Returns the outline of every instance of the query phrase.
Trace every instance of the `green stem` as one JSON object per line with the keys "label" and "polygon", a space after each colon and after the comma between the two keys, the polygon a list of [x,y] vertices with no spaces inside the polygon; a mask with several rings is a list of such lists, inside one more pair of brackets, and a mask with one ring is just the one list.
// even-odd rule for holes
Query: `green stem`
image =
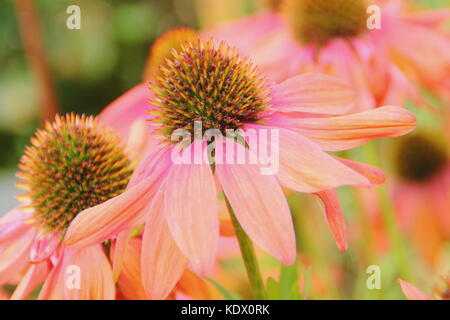
{"label": "green stem", "polygon": [[228,200],[225,195],[225,199],[234,229],[236,236],[238,240],[242,256],[246,270],[249,281],[253,290],[254,295],[257,300],[266,300],[266,295],[264,285],[262,277],[252,242],[242,227],[237,219],[231,206]]}

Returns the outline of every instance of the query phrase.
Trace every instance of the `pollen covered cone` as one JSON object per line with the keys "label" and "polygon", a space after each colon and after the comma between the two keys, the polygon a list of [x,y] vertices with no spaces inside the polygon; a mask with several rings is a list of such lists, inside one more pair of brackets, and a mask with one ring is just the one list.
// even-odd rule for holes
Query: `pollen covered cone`
{"label": "pollen covered cone", "polygon": [[[74,218],[85,210],[106,202],[122,193],[125,189],[131,176],[133,168],[131,161],[126,154],[120,138],[108,128],[102,125],[93,117],[80,116],[69,114],[64,116],[56,116],[55,120],[36,132],[20,161],[18,176],[22,181],[17,185],[27,192],[19,197],[25,204],[12,210],[0,219],[0,283],[8,283],[14,275],[21,274],[20,281],[11,299],[25,299],[40,283],[45,282],[39,294],[39,299],[114,299],[115,291],[111,268],[102,244],[96,244],[79,250],[68,248],[62,243],[67,229]],[[68,277],[67,268],[72,268],[74,275],[73,288],[67,286]]]}
{"label": "pollen covered cone", "polygon": [[124,153],[124,147],[117,135],[107,128],[98,124],[93,117],[78,116],[71,114],[64,117],[57,116],[54,123],[47,123],[45,129],[39,129],[31,140],[31,146],[27,146],[19,165],[20,171],[16,175],[24,180],[16,185],[26,190],[26,195],[20,197],[34,211],[33,218],[46,232],[57,233],[64,232],[70,223],[77,214],[85,209],[101,203],[120,194],[125,190],[132,172],[131,162]]}
{"label": "pollen covered cone", "polygon": [[172,59],[166,61],[166,66],[161,66],[161,76],[151,85],[156,97],[151,103],[160,108],[151,113],[155,116],[154,123],[162,129],[162,134],[168,136],[177,129],[184,129],[194,134],[194,121],[201,121],[203,130],[216,129],[226,136],[226,129],[237,130],[247,123],[257,123],[263,119],[262,114],[268,107],[269,97],[269,88],[266,81],[248,59],[241,57],[236,50],[223,43],[216,44],[210,40],[205,42],[199,39],[193,42],[186,42],[179,51],[172,50]]}
{"label": "pollen covered cone", "polygon": [[175,28],[167,31],[156,40],[152,45],[150,49],[149,55],[145,69],[144,74],[144,80],[152,80],[156,78],[160,73],[160,66],[166,66],[166,61],[171,55],[172,50],[180,50],[184,42],[190,41],[194,41],[198,38],[198,34],[195,30],[188,28]]}
{"label": "pollen covered cone", "polygon": [[444,23],[450,19],[450,12],[449,8],[423,11],[410,8],[410,1],[394,0],[383,1],[347,0],[286,0],[281,3],[281,10],[258,14],[202,32],[228,42],[242,50],[244,54],[250,57],[272,80],[280,82],[304,72],[322,72],[336,76],[350,83],[357,93],[356,111],[366,110],[384,104],[401,105],[408,98],[425,107],[432,108],[421,93],[421,88],[425,87],[447,102],[450,82],[450,35]]}

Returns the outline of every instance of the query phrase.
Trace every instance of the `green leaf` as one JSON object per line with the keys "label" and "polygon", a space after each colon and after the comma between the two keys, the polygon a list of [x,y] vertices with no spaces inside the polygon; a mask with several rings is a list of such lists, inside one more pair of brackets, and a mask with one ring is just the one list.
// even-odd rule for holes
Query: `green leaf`
{"label": "green leaf", "polygon": [[223,295],[224,299],[229,300],[241,300],[241,298],[236,294],[226,289],[217,282],[214,280],[207,277],[204,277],[204,278],[216,287],[219,292]]}

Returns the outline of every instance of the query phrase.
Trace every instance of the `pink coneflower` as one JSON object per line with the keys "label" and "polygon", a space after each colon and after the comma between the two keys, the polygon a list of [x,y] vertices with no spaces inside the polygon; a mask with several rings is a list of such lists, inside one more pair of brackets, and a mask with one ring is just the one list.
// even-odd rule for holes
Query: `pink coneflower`
{"label": "pink coneflower", "polygon": [[[39,299],[115,299],[115,288],[112,271],[103,244],[98,244],[78,250],[71,249],[62,244],[67,229],[73,219],[85,209],[94,207],[122,193],[125,189],[131,176],[133,167],[118,136],[112,131],[99,123],[95,118],[72,115],[57,116],[53,123],[47,123],[44,129],[39,129],[21,159],[17,176],[23,180],[17,185],[27,192],[19,198],[26,204],[11,211],[0,219],[0,283],[7,283],[18,273],[24,273],[11,299],[25,299],[41,282],[45,282],[39,294]],[[67,285],[73,272],[74,282],[71,286]]]}
{"label": "pink coneflower", "polygon": [[433,297],[425,293],[411,284],[403,280],[399,279],[398,281],[405,296],[410,300],[450,300],[450,273],[448,276],[444,276],[443,279],[444,287],[438,286],[434,286],[434,292]]}
{"label": "pink coneflower", "polygon": [[[450,18],[450,10],[446,9],[425,11],[409,11],[406,2],[398,0],[384,1],[344,0],[284,0],[280,5],[279,12],[256,15],[207,32],[218,39],[226,41],[239,48],[255,62],[267,74],[276,81],[281,81],[305,71],[312,71],[329,73],[347,81],[357,90],[359,103],[355,106],[362,110],[385,104],[401,104],[406,96],[422,103],[420,87],[424,86],[445,99],[450,91],[450,46],[449,35],[441,25]],[[381,10],[379,17],[380,25],[372,24],[373,20],[368,17],[375,17],[377,8],[369,5],[378,5]]]}
{"label": "pink coneflower", "polygon": [[[383,181],[383,175],[376,168],[329,155],[325,152],[348,149],[375,138],[398,136],[411,131],[415,125],[415,116],[402,108],[389,106],[354,114],[346,114],[354,103],[354,97],[349,86],[342,81],[327,75],[315,74],[299,75],[277,85],[268,83],[263,76],[251,63],[225,44],[199,40],[183,44],[181,51],[172,51],[172,56],[161,69],[162,74],[152,85],[150,119],[161,139],[160,147],[143,161],[135,172],[126,192],[100,205],[86,210],[75,218],[68,230],[65,240],[66,245],[76,248],[94,245],[132,228],[136,220],[145,221],[143,237],[142,263],[143,275],[154,275],[143,280],[146,293],[153,298],[165,298],[188,264],[193,270],[203,274],[210,270],[215,260],[219,234],[218,209],[218,197],[223,194],[242,227],[255,243],[286,264],[292,263],[296,256],[294,231],[288,206],[281,188],[282,184],[296,191],[317,194],[325,202],[327,219],[342,250],[346,247],[346,234],[336,195],[332,189],[344,185],[368,187]],[[194,121],[202,121],[203,129],[213,129],[222,134],[228,129],[239,129],[243,131],[277,129],[279,134],[279,171],[274,175],[261,175],[262,164],[240,163],[232,156],[232,165],[217,161],[220,155],[216,152],[216,162],[212,168],[208,162],[180,164],[174,162],[172,156],[181,146],[171,141],[171,135],[181,128],[187,132],[196,134]],[[256,153],[251,144],[245,147],[227,138],[215,140],[217,151],[221,145],[227,156],[231,150],[245,155],[247,160]],[[182,151],[193,151],[194,160],[202,156],[207,140],[197,139]],[[122,111],[126,110],[128,95],[124,95],[124,101],[119,100],[114,104]]]}
{"label": "pink coneflower", "polygon": [[441,249],[443,249],[446,241],[450,238],[450,218],[448,211],[450,204],[450,158],[448,141],[436,134],[426,131],[421,131],[402,138],[398,142],[394,162],[397,178],[392,180],[392,198],[400,221],[403,226],[412,236],[417,246],[425,259],[430,265],[434,265]]}

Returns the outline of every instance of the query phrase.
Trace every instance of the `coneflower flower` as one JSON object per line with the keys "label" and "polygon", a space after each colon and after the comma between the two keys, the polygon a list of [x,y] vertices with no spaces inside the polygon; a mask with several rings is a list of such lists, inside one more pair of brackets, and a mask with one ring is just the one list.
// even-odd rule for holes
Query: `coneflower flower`
{"label": "coneflower flower", "polygon": [[442,138],[437,134],[422,130],[399,140],[395,152],[394,168],[397,174],[397,179],[393,179],[391,183],[393,201],[401,224],[412,236],[417,247],[425,259],[430,265],[434,265],[439,254],[444,247],[446,240],[450,239],[450,218],[448,211],[450,204],[450,157],[448,140]]}
{"label": "coneflower flower", "polygon": [[[333,188],[344,185],[351,185],[368,187],[383,180],[383,174],[376,168],[332,156],[324,152],[348,149],[375,138],[404,135],[415,127],[415,116],[402,108],[389,106],[355,114],[346,114],[354,103],[354,97],[349,86],[342,81],[327,75],[307,74],[297,76],[277,85],[268,83],[265,78],[251,63],[225,44],[212,41],[198,41],[185,43],[180,51],[173,51],[166,67],[161,68],[161,75],[152,84],[152,103],[148,106],[151,112],[150,120],[161,139],[160,147],[139,165],[125,193],[78,215],[71,224],[65,238],[66,245],[76,248],[97,244],[132,226],[132,221],[140,218],[146,221],[143,237],[142,263],[143,273],[159,275],[143,281],[149,297],[164,298],[178,280],[188,263],[195,272],[206,273],[215,261],[219,233],[218,210],[218,196],[223,192],[238,221],[251,238],[261,247],[286,264],[292,263],[296,256],[294,232],[288,205],[281,189],[281,184],[297,191],[318,194],[325,203],[328,220],[341,248],[345,250],[346,242],[342,217]],[[245,159],[255,155],[256,150],[227,138],[216,140],[216,151],[221,148],[231,159],[232,164],[216,161],[212,168],[206,160],[200,163],[174,163],[172,156],[179,150],[180,144],[171,142],[171,136],[179,129],[202,136],[207,128],[224,135],[228,129],[249,130],[277,130],[280,143],[273,143],[279,152],[279,170],[273,175],[261,175],[261,163],[240,163],[237,154],[245,154]],[[207,141],[201,137],[181,151],[193,151],[193,158],[203,157]],[[127,94],[124,101],[117,101],[116,105],[122,110],[126,109]],[[195,121],[201,121],[205,130],[195,131]],[[234,157],[228,153],[232,150],[236,151]],[[146,198],[150,193],[152,198],[151,202]],[[218,160],[221,154],[212,155]]]}
{"label": "coneflower flower", "polygon": [[[115,299],[115,289],[112,272],[103,244],[98,244],[78,250],[68,248],[62,244],[66,232],[72,220],[85,209],[94,207],[121,194],[125,189],[130,179],[133,169],[133,164],[126,153],[120,138],[110,129],[102,125],[93,117],[79,116],[71,114],[64,116],[57,116],[53,123],[48,123],[36,132],[20,161],[18,177],[23,180],[16,185],[27,192],[18,198],[25,204],[10,212],[0,219],[0,283],[8,282],[12,276],[21,272],[26,272],[13,295],[12,299],[24,299],[40,283],[45,282],[39,295],[39,299]],[[71,288],[67,286],[68,278],[73,270],[80,277]],[[71,271],[67,269],[77,267]]]}
{"label": "coneflower flower", "polygon": [[386,104],[401,104],[406,96],[425,105],[419,88],[425,87],[445,99],[449,99],[450,83],[450,37],[442,23],[450,19],[450,10],[446,9],[423,11],[408,11],[406,1],[398,0],[381,1],[351,0],[285,0],[280,2],[281,9],[275,12],[256,15],[206,32],[218,39],[226,41],[239,48],[255,62],[268,76],[277,81],[282,81],[297,74],[309,71],[329,73],[347,81],[357,90],[358,104],[360,110]]}

